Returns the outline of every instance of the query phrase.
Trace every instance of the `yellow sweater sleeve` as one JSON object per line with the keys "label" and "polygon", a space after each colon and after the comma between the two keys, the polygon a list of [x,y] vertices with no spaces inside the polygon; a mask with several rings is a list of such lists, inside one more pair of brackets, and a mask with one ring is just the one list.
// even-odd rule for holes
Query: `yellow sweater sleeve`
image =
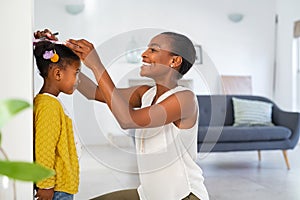
{"label": "yellow sweater sleeve", "polygon": [[[51,169],[54,169],[55,161],[55,154],[56,148],[60,133],[61,126],[60,111],[59,103],[54,101],[42,101],[41,103],[37,102],[35,109],[35,119],[34,117],[35,125],[35,158],[36,162],[42,165]],[[55,186],[56,177],[54,176],[37,183],[37,186],[41,188],[49,188]]]}

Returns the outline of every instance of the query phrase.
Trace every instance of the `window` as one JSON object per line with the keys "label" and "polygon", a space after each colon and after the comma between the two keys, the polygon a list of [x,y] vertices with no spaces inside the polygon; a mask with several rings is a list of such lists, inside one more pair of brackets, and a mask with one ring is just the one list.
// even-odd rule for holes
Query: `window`
{"label": "window", "polygon": [[294,30],[294,35],[293,54],[293,62],[294,70],[296,78],[295,96],[295,106],[298,112],[299,110],[300,112],[300,20],[296,22],[295,21]]}

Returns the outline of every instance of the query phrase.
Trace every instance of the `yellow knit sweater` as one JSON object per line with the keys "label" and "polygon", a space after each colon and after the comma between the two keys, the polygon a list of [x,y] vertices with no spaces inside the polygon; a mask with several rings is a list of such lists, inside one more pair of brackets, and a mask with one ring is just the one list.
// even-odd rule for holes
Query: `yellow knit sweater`
{"label": "yellow knit sweater", "polygon": [[49,188],[54,187],[54,190],[74,194],[78,192],[79,178],[79,167],[73,133],[72,120],[65,114],[61,104],[56,98],[46,94],[38,94],[34,99],[34,114],[35,152],[35,162],[52,169],[56,172],[56,175],[37,183],[37,187],[42,188]]}

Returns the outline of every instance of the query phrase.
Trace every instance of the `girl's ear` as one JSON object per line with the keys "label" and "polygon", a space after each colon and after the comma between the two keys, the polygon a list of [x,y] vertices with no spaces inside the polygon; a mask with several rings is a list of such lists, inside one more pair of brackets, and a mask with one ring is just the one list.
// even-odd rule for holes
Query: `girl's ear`
{"label": "girl's ear", "polygon": [[59,67],[55,67],[53,71],[53,73],[55,80],[60,81],[62,76],[62,73]]}

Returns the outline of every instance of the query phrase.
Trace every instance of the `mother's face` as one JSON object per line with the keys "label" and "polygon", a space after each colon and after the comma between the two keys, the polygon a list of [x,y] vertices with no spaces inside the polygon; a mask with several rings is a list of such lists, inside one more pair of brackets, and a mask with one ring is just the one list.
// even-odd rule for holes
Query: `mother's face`
{"label": "mother's face", "polygon": [[171,40],[168,36],[161,34],[160,34],[156,36],[149,42],[147,50],[142,54],[142,56],[144,64],[142,67],[141,75],[144,76],[153,77],[157,75],[162,75],[169,72],[170,69],[169,69],[173,62],[173,58],[174,56],[170,53],[171,49]]}
{"label": "mother's face", "polygon": [[172,57],[171,50],[172,42],[170,38],[166,35],[160,34],[151,39],[151,40],[146,51],[142,54],[143,60],[144,62],[151,63],[157,63],[167,65],[169,65],[170,60]]}

